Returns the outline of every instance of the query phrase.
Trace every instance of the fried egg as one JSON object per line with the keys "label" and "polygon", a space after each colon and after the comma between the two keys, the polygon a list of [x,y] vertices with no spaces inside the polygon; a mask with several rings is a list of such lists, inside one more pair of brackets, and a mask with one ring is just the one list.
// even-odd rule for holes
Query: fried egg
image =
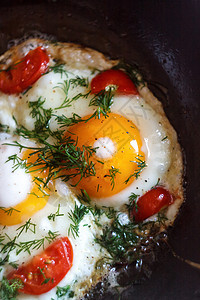
{"label": "fried egg", "polygon": [[[103,213],[98,216],[100,210],[110,211],[114,209],[116,216],[120,215],[122,225],[131,221],[127,208],[131,195],[142,196],[159,182],[173,193],[176,201],[165,211],[169,220],[167,224],[172,224],[183,199],[182,190],[182,158],[176,134],[166,118],[158,100],[142,85],[138,87],[139,93],[134,95],[113,93],[112,103],[106,115],[101,114],[94,117],[97,107],[92,101],[95,97],[90,92],[92,80],[100,70],[108,69],[116,65],[116,61],[110,61],[96,51],[89,49],[81,50],[77,45],[63,44],[53,45],[45,41],[32,40],[30,47],[44,46],[50,58],[48,71],[35,81],[30,88],[21,93],[10,95],[0,92],[0,123],[5,132],[0,133],[0,211],[0,262],[4,261],[0,273],[0,281],[13,270],[13,264],[25,265],[53,241],[60,237],[69,237],[73,251],[73,262],[71,268],[58,285],[47,292],[37,296],[19,293],[16,299],[58,299],[58,287],[70,287],[71,294],[65,294],[64,299],[79,299],[104,276],[109,273],[111,253],[96,241],[95,237],[102,235],[105,228],[110,227],[113,221],[109,214]],[[26,131],[34,131],[46,117],[48,121],[45,125],[53,134],[42,137],[42,144],[54,146],[60,129],[64,139],[73,139],[82,154],[82,159],[85,163],[84,167],[88,167],[87,157],[91,163],[90,176],[85,176],[78,168],[63,169],[61,173],[51,170],[44,152],[40,153],[40,143],[33,138],[26,138]],[[6,54],[13,53],[14,58],[21,51],[25,56],[29,42],[24,43]],[[81,201],[79,195],[83,191],[90,200],[86,204]],[[70,126],[60,121],[66,119],[79,121]],[[81,215],[75,212],[86,206],[85,212]],[[77,157],[70,155],[70,161],[75,161]],[[18,134],[19,126],[24,134]],[[41,160],[48,166],[44,169]],[[40,135],[39,128],[36,135]],[[64,148],[60,148],[61,155]],[[60,166],[65,162],[60,161]]]}

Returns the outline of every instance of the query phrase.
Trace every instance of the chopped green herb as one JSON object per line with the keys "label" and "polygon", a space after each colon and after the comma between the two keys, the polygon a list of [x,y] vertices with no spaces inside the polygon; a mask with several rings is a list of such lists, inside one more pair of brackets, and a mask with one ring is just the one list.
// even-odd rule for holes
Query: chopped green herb
{"label": "chopped green herb", "polygon": [[36,224],[35,224],[31,222],[31,217],[29,220],[25,222],[25,224],[16,229],[18,231],[19,229],[19,232],[17,236],[19,237],[24,230],[27,234],[28,229],[29,230],[35,234],[36,230]]}
{"label": "chopped green herb", "polygon": [[169,136],[165,136],[161,141],[163,141],[167,139],[168,137]]}
{"label": "chopped green herb", "polygon": [[80,77],[81,76],[76,76],[76,78],[74,78],[70,79],[70,81],[73,87],[75,87],[79,86],[88,88],[89,82],[88,78]]}
{"label": "chopped green herb", "polygon": [[9,262],[9,265],[13,267],[15,269],[17,269],[19,265],[15,262]]}
{"label": "chopped green herb", "polygon": [[[76,186],[83,177],[94,176],[95,172],[94,163],[90,159],[96,150],[89,146],[83,146],[81,150],[77,145],[78,140],[74,140],[70,137],[57,137],[56,143],[52,144],[48,143],[47,141],[43,140],[43,144],[45,144],[40,147],[30,147],[24,146],[18,142],[15,141],[13,144],[8,144],[14,146],[18,146],[20,150],[28,149],[33,151],[29,154],[30,158],[33,155],[37,157],[34,163],[30,162],[26,162],[25,168],[27,172],[32,172],[32,167],[36,171],[45,172],[43,171],[48,170],[48,175],[45,179],[45,181],[39,178],[38,180],[46,187],[49,181],[53,178],[62,178],[63,181],[67,181],[72,178],[79,176],[79,179],[75,185]],[[71,170],[67,175],[67,171],[64,175],[62,172],[64,170],[66,171]]]}
{"label": "chopped green herb", "polygon": [[106,117],[107,117],[107,113],[110,113],[111,109],[111,105],[113,104],[113,99],[114,93],[111,87],[107,90],[103,90],[101,91],[93,97],[90,101],[89,107],[90,106],[96,106],[98,107],[96,111],[93,115],[93,117],[97,117],[100,119],[101,114]]}
{"label": "chopped green herb", "polygon": [[130,196],[129,197],[129,204],[126,205],[128,209],[129,213],[129,216],[131,211],[132,213],[132,211],[135,207],[136,212],[138,211],[137,200],[139,196],[132,192]]}
{"label": "chopped green herb", "polygon": [[113,191],[115,184],[115,178],[117,173],[121,173],[120,174],[122,173],[118,170],[120,169],[115,168],[112,166],[110,170],[109,168],[109,175],[105,175],[105,177],[110,177],[110,178],[112,189]]}
{"label": "chopped green herb", "polygon": [[0,289],[0,299],[5,300],[15,300],[19,289],[23,288],[23,284],[21,280],[17,278],[10,280],[5,279],[7,278],[3,278],[1,282]]}
{"label": "chopped green herb", "polygon": [[136,225],[132,223],[127,223],[129,224],[122,225],[119,220],[117,216],[112,223],[111,226],[107,226],[103,228],[103,232],[101,236],[95,238],[95,241],[101,245],[102,247],[106,248],[109,253],[111,256],[114,262],[129,261],[129,257],[135,257],[135,247],[137,244],[138,240],[138,236],[135,231]]}
{"label": "chopped green herb", "polygon": [[14,208],[10,207],[11,208],[0,207],[0,211],[1,210],[6,214],[9,216],[11,216],[14,210],[16,212],[20,212],[20,211]]}
{"label": "chopped green herb", "polygon": [[70,107],[72,102],[78,100],[80,98],[87,98],[89,96],[90,92],[90,91],[85,94],[81,93],[79,93],[71,98],[68,97],[69,91],[71,87],[71,86],[76,85],[77,82],[81,80],[86,82],[86,79],[82,78],[83,79],[79,78],[80,79],[75,78],[75,79],[64,80],[64,82],[57,84],[59,85],[54,88],[61,88],[65,95],[65,97],[62,104],[58,107],[54,109],[57,110],[62,108],[69,107]]}
{"label": "chopped green herb", "polygon": [[143,87],[145,84],[145,83],[136,65],[132,66],[126,63],[121,61],[117,65],[112,68],[115,69],[119,69],[125,72],[131,79],[136,86],[137,87],[142,85]]}
{"label": "chopped green herb", "polygon": [[79,207],[75,202],[75,205],[74,210],[67,214],[72,222],[70,225],[68,232],[69,235],[71,231],[74,238],[79,236],[79,225],[81,221],[82,221],[84,217],[89,211],[87,207],[88,206],[86,206],[82,204]]}
{"label": "chopped green herb", "polygon": [[73,113],[72,117],[69,117],[69,118],[64,115],[60,116],[55,116],[56,118],[57,123],[60,125],[60,128],[68,126],[71,126],[80,122],[86,121],[84,120],[78,115],[74,113]]}
{"label": "chopped green herb", "polygon": [[10,131],[10,130],[8,125],[5,125],[0,123],[0,132],[2,132],[9,133]]}
{"label": "chopped green herb", "polygon": [[48,217],[49,220],[51,220],[55,221],[55,218],[60,216],[64,216],[64,214],[60,214],[60,204],[58,204],[58,207],[56,213],[53,214],[52,212]]}
{"label": "chopped green herb", "polygon": [[133,174],[131,174],[125,182],[127,184],[132,177],[135,177],[137,179],[140,175],[140,174],[143,170],[146,166],[147,168],[146,162],[142,160],[143,155],[142,157],[142,155],[138,155],[136,158],[136,159],[137,160],[132,162],[136,163],[138,168],[135,170]]}
{"label": "chopped green herb", "polygon": [[65,285],[67,286],[61,287],[57,286],[57,289],[56,294],[58,298],[62,298],[64,296],[68,296],[68,298],[73,298],[74,296],[74,292],[70,290],[70,286],[69,285]]}
{"label": "chopped green herb", "polygon": [[56,75],[58,72],[61,76],[61,78],[62,78],[64,74],[67,78],[68,77],[68,73],[65,68],[65,64],[59,63],[61,64],[56,64],[55,66],[51,66],[49,69],[49,71],[53,71]]}
{"label": "chopped green herb", "polygon": [[165,223],[168,219],[165,214],[161,211],[162,212],[158,212],[157,217],[157,221],[159,224],[160,225],[165,225]]}

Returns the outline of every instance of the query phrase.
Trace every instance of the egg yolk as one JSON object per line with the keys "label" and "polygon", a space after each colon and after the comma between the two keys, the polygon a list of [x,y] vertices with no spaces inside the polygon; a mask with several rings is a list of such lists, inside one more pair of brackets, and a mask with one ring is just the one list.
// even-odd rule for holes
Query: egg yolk
{"label": "egg yolk", "polygon": [[[86,190],[90,197],[98,198],[111,196],[121,191],[131,184],[136,177],[131,175],[138,173],[138,161],[140,160],[145,161],[145,154],[141,151],[142,143],[139,131],[133,122],[120,115],[110,113],[107,118],[103,117],[99,119],[92,118],[88,121],[79,123],[69,128],[69,132],[66,132],[65,136],[70,136],[77,141],[77,146],[81,148],[83,146],[90,146],[96,149],[96,151],[90,159],[95,165],[95,169],[96,173],[95,176],[83,177],[77,185],[78,188]],[[79,174],[71,180],[72,184],[76,184],[80,178]],[[87,120],[91,116],[87,116],[83,119]]]}
{"label": "egg yolk", "polygon": [[[43,189],[43,185],[35,178],[39,178],[43,180],[47,177],[47,172],[42,173],[35,168],[37,167],[31,167],[29,171],[30,171],[32,182],[32,187],[30,192],[24,200],[15,206],[10,209],[10,213],[8,213],[9,207],[4,211],[0,210],[0,224],[5,226],[9,226],[19,224],[24,221],[28,220],[34,214],[45,206],[48,200],[48,196],[49,190],[47,187]],[[35,162],[37,158],[36,154],[30,156],[31,150],[24,151],[23,159],[27,159],[27,164],[31,164]],[[49,187],[52,183],[50,181]]]}

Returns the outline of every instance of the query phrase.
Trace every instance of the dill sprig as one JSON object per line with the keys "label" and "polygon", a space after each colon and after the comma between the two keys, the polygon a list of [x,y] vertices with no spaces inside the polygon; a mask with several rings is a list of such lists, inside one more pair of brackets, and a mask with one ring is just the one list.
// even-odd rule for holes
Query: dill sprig
{"label": "dill sprig", "polygon": [[79,236],[79,228],[80,222],[83,220],[84,216],[89,212],[88,207],[82,204],[79,207],[75,202],[75,206],[73,211],[72,209],[70,213],[67,214],[72,222],[70,225],[68,232],[68,234],[72,233],[73,237],[75,238]]}
{"label": "dill sprig", "polygon": [[30,255],[31,253],[30,251],[35,249],[37,250],[42,247],[44,249],[45,242],[46,240],[49,244],[56,239],[59,235],[59,233],[57,232],[53,232],[49,230],[48,233],[48,235],[43,238],[39,239],[31,240],[32,241],[21,242],[17,245],[17,249],[16,253],[17,255],[22,252],[28,252]]}
{"label": "dill sprig", "polygon": [[5,69],[0,69],[0,72],[5,72],[3,71],[8,72],[11,70],[16,69],[15,66],[25,61],[24,60],[23,58],[22,60],[18,61],[15,63],[7,67],[9,68]]}
{"label": "dill sprig", "polygon": [[109,220],[115,217],[117,212],[116,212],[114,208],[110,207],[103,207],[101,208],[96,206],[96,205],[90,203],[92,203],[91,199],[86,191],[87,190],[81,190],[81,193],[77,195],[78,200],[82,203],[86,204],[88,209],[96,219],[95,220],[95,221],[99,227],[100,224],[98,222],[101,216],[105,214]]}
{"label": "dill sprig", "polygon": [[0,132],[2,132],[9,133],[10,131],[10,129],[8,125],[5,125],[0,123]]}
{"label": "dill sprig", "polygon": [[9,216],[11,216],[14,211],[16,212],[20,212],[20,211],[12,207],[7,208],[3,207],[0,207],[0,211],[1,210],[6,214]]}
{"label": "dill sprig", "polygon": [[60,216],[64,216],[64,214],[60,214],[60,204],[58,204],[58,207],[56,213],[53,214],[52,212],[48,217],[49,220],[51,220],[55,221],[55,218]]}
{"label": "dill sprig", "polygon": [[112,259],[115,263],[124,261],[124,262],[134,259],[131,257],[135,257],[135,246],[137,245],[138,241],[138,236],[135,231],[136,226],[134,223],[122,224],[120,222],[118,218],[119,217],[116,217],[110,226],[105,226],[101,235],[100,236],[95,238],[95,241],[98,243],[108,251],[111,256]]}
{"label": "dill sprig", "polygon": [[159,213],[158,211],[157,217],[157,221],[159,225],[163,225],[164,226],[166,221],[168,220],[168,219],[165,214],[161,211]]}
{"label": "dill sprig", "polygon": [[19,168],[26,168],[26,159],[24,159],[20,158],[17,154],[12,154],[14,155],[8,156],[8,160],[7,158],[6,162],[12,161],[13,163],[13,168],[12,166],[13,172]]}
{"label": "dill sprig", "polygon": [[136,194],[132,192],[130,196],[129,197],[129,204],[126,204],[126,208],[127,206],[129,213],[129,217],[130,215],[130,214],[133,210],[134,208],[136,211],[137,212],[138,211],[137,200],[139,196],[139,195]]}
{"label": "dill sprig", "polygon": [[140,86],[144,86],[145,84],[145,83],[136,65],[132,66],[122,61],[120,61],[117,65],[112,68],[115,69],[119,69],[124,71],[130,78],[136,86],[136,87]]}
{"label": "dill sprig", "polygon": [[30,113],[31,117],[35,119],[34,126],[35,126],[34,131],[37,132],[42,132],[49,128],[49,123],[52,116],[52,109],[45,109],[43,106],[44,102],[45,104],[45,100],[46,99],[42,100],[42,97],[39,97],[37,101],[30,101],[29,104],[29,108],[31,108],[31,112]]}
{"label": "dill sprig", "polygon": [[135,177],[137,180],[138,178],[145,167],[147,167],[146,163],[143,159],[142,161],[143,156],[141,155],[139,155],[137,156],[135,161],[131,161],[137,164],[137,169],[135,170],[133,174],[131,174],[125,182],[127,184],[132,177]]}
{"label": "dill sprig", "polygon": [[45,99],[42,99],[42,97],[39,97],[37,101],[30,101],[28,105],[31,110],[30,113],[31,117],[36,120],[34,120],[34,129],[32,130],[28,130],[25,126],[21,125],[18,124],[16,119],[14,119],[16,123],[17,127],[14,133],[25,138],[26,139],[35,139],[40,143],[44,140],[46,140],[52,133],[49,127],[53,111],[50,107],[50,109],[45,109],[43,106],[44,102],[45,104]]}
{"label": "dill sprig", "polygon": [[70,286],[69,285],[65,285],[67,286],[61,287],[57,286],[57,289],[56,294],[58,298],[63,298],[61,297],[67,296],[69,298],[73,298],[74,296],[74,292],[70,290]]}
{"label": "dill sprig", "polygon": [[[30,251],[35,249],[37,250],[42,247],[43,247],[44,250],[45,242],[46,240],[49,244],[56,239],[59,235],[59,233],[57,232],[53,232],[49,230],[47,235],[44,237],[40,239],[37,239],[24,242],[19,242],[17,243],[16,241],[19,236],[15,236],[12,240],[6,233],[5,236],[0,236],[0,247],[1,245],[0,253],[6,254],[4,258],[0,263],[7,262],[8,262],[9,258],[9,253],[14,250],[16,250],[16,255],[17,255],[22,252],[28,252],[30,255],[31,253]],[[5,242],[6,237],[8,240],[8,242]]]}
{"label": "dill sprig", "polygon": [[61,105],[60,106],[55,108],[55,110],[57,110],[63,108],[70,107],[72,103],[80,98],[86,98],[89,96],[90,92],[90,91],[84,94],[83,93],[79,93],[71,98],[69,98],[69,92],[70,88],[74,88],[72,87],[78,85],[78,81],[83,86],[85,87],[88,86],[88,82],[87,84],[88,79],[87,79],[79,77],[76,78],[72,78],[68,80],[64,80],[62,83],[58,83],[58,85],[54,87],[56,88],[60,88],[63,92],[65,95],[65,97]]}
{"label": "dill sprig", "polygon": [[60,63],[58,64],[57,64],[53,66],[50,67],[48,72],[52,71],[56,74],[60,74],[62,79],[63,75],[66,75],[64,76],[68,77],[68,73],[65,68],[65,64]]}
{"label": "dill sprig", "polygon": [[84,78],[83,76],[76,76],[75,78],[71,78],[70,81],[71,85],[72,83],[73,88],[79,86],[88,88],[89,82],[88,78]]}
{"label": "dill sprig", "polygon": [[[40,147],[28,147],[23,145],[16,141],[12,144],[8,145],[18,146],[20,151],[24,149],[28,149],[32,151],[29,155],[30,157],[33,156],[38,158],[33,162],[26,162],[25,166],[26,172],[31,172],[40,171],[41,173],[47,170],[48,174],[46,178],[43,182],[43,186],[46,187],[51,179],[60,178],[64,181],[67,181],[74,177],[79,176],[80,177],[74,185],[76,186],[83,177],[94,176],[95,172],[94,164],[90,159],[95,151],[91,146],[82,146],[82,149],[77,146],[78,140],[74,140],[70,137],[62,137],[58,138],[56,142],[52,144],[42,139],[43,143]],[[14,156],[16,164],[15,163],[14,168],[17,168],[16,158]],[[13,156],[8,159],[13,161]]]}
{"label": "dill sprig", "polygon": [[115,184],[115,178],[117,173],[121,174],[122,173],[118,170],[120,169],[114,168],[112,165],[110,170],[109,168],[109,175],[105,175],[105,177],[110,177],[110,178],[112,189],[113,191]]}
{"label": "dill sprig", "polygon": [[16,236],[19,237],[23,231],[25,231],[27,233],[29,231],[30,231],[35,234],[36,230],[36,224],[35,224],[31,222],[31,217],[29,220],[24,223],[26,224],[24,224],[15,230],[19,231],[18,235]]}
{"label": "dill sprig", "polygon": [[65,115],[57,116],[59,115],[54,115],[55,117],[56,122],[57,120],[58,125],[60,125],[60,128],[65,127],[71,126],[80,122],[81,122],[85,121],[77,114],[73,113],[72,117],[66,117]]}
{"label": "dill sprig", "polygon": [[96,94],[90,101],[89,106],[96,106],[98,107],[96,111],[93,115],[93,117],[97,117],[100,119],[101,114],[106,117],[108,116],[107,114],[111,112],[111,106],[113,103],[113,99],[114,93],[111,87],[107,90],[103,90]]}
{"label": "dill sprig", "polygon": [[15,300],[18,293],[18,290],[23,288],[23,284],[21,280],[17,278],[16,278],[9,280],[4,277],[3,278],[1,282],[0,289],[0,299],[5,300]]}
{"label": "dill sprig", "polygon": [[41,285],[46,284],[47,284],[51,279],[53,283],[54,279],[52,278],[47,278],[44,272],[44,268],[42,268],[38,267],[40,273],[44,279],[44,280],[41,284]]}

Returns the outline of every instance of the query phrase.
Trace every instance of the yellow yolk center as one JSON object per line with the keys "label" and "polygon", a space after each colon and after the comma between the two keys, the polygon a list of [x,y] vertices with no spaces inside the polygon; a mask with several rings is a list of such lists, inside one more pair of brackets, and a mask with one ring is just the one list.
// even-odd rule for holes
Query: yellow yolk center
{"label": "yellow yolk center", "polygon": [[[37,171],[35,167],[30,167],[32,182],[32,187],[30,192],[24,200],[12,208],[6,208],[5,211],[1,210],[0,211],[0,224],[9,226],[19,224],[22,222],[27,220],[39,210],[43,208],[46,204],[48,199],[49,188],[43,188],[43,185],[35,178],[40,178],[44,181],[47,175],[47,172],[40,173],[40,171]],[[23,159],[27,159],[27,164],[30,164],[35,162],[37,158],[35,154],[31,156],[30,155],[31,151],[27,150],[23,155]],[[10,214],[9,212],[8,214],[9,210],[10,209]]]}
{"label": "yellow yolk center", "polygon": [[[78,185],[79,189],[85,189],[90,197],[98,198],[111,196],[121,191],[131,184],[135,178],[135,176],[131,176],[138,170],[138,159],[145,160],[144,154],[141,150],[142,144],[138,128],[129,120],[120,115],[110,113],[108,118],[102,117],[99,119],[92,118],[88,121],[79,123],[69,128],[69,132],[65,134],[67,136],[71,135],[74,140],[78,137],[78,147],[87,146],[91,146],[97,150],[90,160],[94,162],[96,175],[82,178]],[[76,177],[72,179],[72,183],[76,184],[80,178],[78,174]],[[87,120],[90,116],[85,117]],[[127,183],[126,182],[128,178],[130,178]]]}

